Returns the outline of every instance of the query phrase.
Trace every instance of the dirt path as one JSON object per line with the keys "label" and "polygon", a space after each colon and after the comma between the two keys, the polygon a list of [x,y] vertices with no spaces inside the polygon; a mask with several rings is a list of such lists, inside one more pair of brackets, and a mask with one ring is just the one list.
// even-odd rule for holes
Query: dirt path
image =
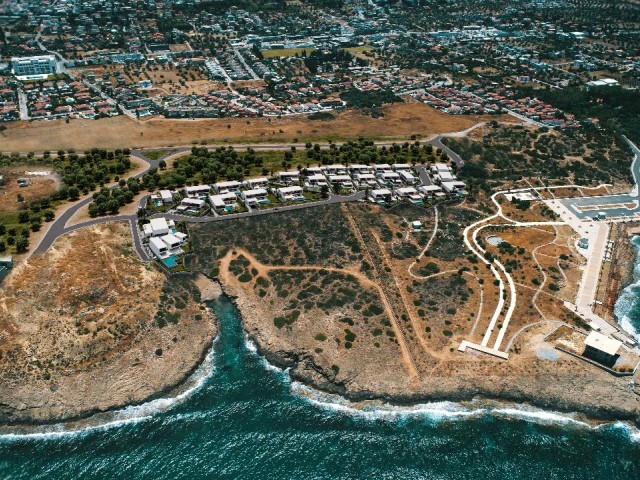
{"label": "dirt path", "polygon": [[[268,273],[271,271],[283,270],[287,271],[294,270],[323,270],[335,272],[354,277],[362,284],[376,289],[383,303],[384,308],[398,339],[404,362],[412,381],[418,380],[419,376],[413,360],[409,352],[404,335],[398,325],[390,304],[380,285],[373,281],[362,273],[340,268],[309,265],[302,266],[298,265],[282,266],[273,266],[265,265],[258,261],[254,256],[244,249],[235,249],[237,256],[241,255],[248,259],[254,268],[258,271],[258,275],[268,278]],[[220,271],[223,272],[223,277],[226,282],[232,281],[232,276],[229,269],[230,263],[234,256],[233,252],[229,251],[226,256],[220,260]]]}

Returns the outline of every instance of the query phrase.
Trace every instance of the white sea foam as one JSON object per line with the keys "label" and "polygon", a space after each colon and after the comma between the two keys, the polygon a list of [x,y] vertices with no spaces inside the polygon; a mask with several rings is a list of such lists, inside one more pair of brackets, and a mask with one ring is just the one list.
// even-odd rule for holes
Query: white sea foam
{"label": "white sea foam", "polygon": [[265,368],[265,369],[273,371],[279,373],[287,373],[289,369],[282,369],[274,365],[269,362],[262,356],[258,352],[257,346],[254,341],[249,338],[248,333],[247,335],[245,331],[244,339],[245,337],[245,345],[248,351],[252,353],[258,358],[260,362]]}
{"label": "white sea foam", "polygon": [[292,382],[291,387],[292,393],[307,400],[312,404],[326,410],[357,416],[372,420],[387,419],[392,420],[405,417],[425,417],[435,422],[444,421],[460,421],[472,419],[488,415],[509,419],[518,419],[544,425],[570,425],[581,428],[591,429],[610,428],[614,426],[625,429],[631,439],[636,442],[640,442],[640,431],[628,424],[622,422],[593,425],[579,419],[577,413],[564,413],[539,409],[528,405],[516,404],[505,406],[499,402],[479,402],[475,401],[463,404],[445,401],[403,406],[393,405],[386,403],[370,401],[360,402],[352,402],[340,396],[321,392],[298,382]]}
{"label": "white sea foam", "polygon": [[204,360],[184,384],[186,388],[180,393],[174,397],[157,399],[138,405],[133,405],[108,413],[96,415],[80,422],[70,422],[57,424],[44,427],[33,427],[33,431],[25,433],[14,433],[0,434],[0,442],[30,439],[54,439],[67,436],[75,436],[98,431],[104,431],[126,425],[130,425],[148,421],[156,415],[167,411],[182,403],[202,387],[213,374],[215,370],[213,362],[213,346]]}

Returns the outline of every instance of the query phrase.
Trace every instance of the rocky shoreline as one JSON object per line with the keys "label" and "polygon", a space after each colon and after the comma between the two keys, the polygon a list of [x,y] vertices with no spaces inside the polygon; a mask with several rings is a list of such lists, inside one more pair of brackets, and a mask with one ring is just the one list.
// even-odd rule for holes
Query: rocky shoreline
{"label": "rocky shoreline", "polygon": [[[544,380],[538,379],[520,384],[513,378],[504,378],[471,376],[451,377],[436,377],[416,391],[410,392],[387,392],[369,388],[353,388],[349,382],[340,381],[332,370],[317,364],[312,355],[302,351],[269,348],[269,339],[254,325],[251,317],[255,310],[247,310],[242,299],[231,289],[222,285],[223,292],[234,304],[240,313],[245,331],[249,339],[256,347],[258,354],[271,364],[282,369],[287,369],[292,379],[319,391],[340,396],[352,402],[376,400],[399,406],[410,406],[420,403],[445,401],[456,402],[466,402],[485,400],[508,403],[515,403],[558,412],[584,415],[589,421],[598,423],[603,422],[627,421],[640,428],[640,396],[635,404],[606,404],[607,397],[602,398],[599,392],[589,399],[580,383],[553,388],[552,384],[568,380],[550,375]],[[578,396],[579,401],[573,398],[577,390],[583,393]],[[546,395],[541,394],[540,390],[546,391]]]}

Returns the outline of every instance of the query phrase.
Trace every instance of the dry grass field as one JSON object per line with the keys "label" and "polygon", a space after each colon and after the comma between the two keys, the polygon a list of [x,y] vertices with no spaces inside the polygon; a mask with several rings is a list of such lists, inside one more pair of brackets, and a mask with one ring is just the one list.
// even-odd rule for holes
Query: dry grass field
{"label": "dry grass field", "polygon": [[486,118],[447,115],[420,103],[402,103],[385,106],[382,110],[385,118],[375,118],[350,110],[338,114],[333,121],[311,121],[302,116],[291,116],[279,118],[243,118],[188,120],[153,119],[141,122],[122,116],[98,120],[75,120],[67,124],[63,121],[43,121],[28,123],[16,122],[8,125],[7,130],[0,133],[0,144],[4,152],[22,152],[67,149],[109,148],[134,147],[158,147],[172,145],[187,145],[198,142],[215,143],[280,142],[294,140],[309,141],[352,139],[359,136],[370,138],[392,138],[405,139],[414,134],[427,138],[438,134],[463,130]]}

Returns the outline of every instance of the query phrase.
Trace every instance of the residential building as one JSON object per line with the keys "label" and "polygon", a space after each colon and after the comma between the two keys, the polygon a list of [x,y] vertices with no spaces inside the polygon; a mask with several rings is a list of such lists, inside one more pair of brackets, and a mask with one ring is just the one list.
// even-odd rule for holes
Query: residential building
{"label": "residential building", "polygon": [[374,189],[369,192],[369,199],[374,202],[379,203],[383,203],[387,204],[392,202],[392,193],[389,189],[383,188],[385,189]]}
{"label": "residential building", "polygon": [[278,177],[279,181],[287,185],[290,185],[299,181],[299,172],[297,171],[287,171],[283,172],[278,172]]}
{"label": "residential building", "polygon": [[317,174],[310,175],[305,178],[305,186],[308,187],[319,187],[328,186],[328,184],[325,176],[319,173]]}
{"label": "residential building", "polygon": [[216,193],[218,194],[231,193],[229,192],[235,193],[240,191],[241,182],[235,181],[227,181],[223,182],[214,183],[213,187]]}
{"label": "residential building", "polygon": [[404,183],[408,185],[414,185],[418,182],[418,178],[411,173],[411,171],[399,170],[397,172]]}
{"label": "residential building", "polygon": [[268,193],[266,189],[262,188],[257,188],[241,192],[241,197],[245,204],[250,205],[255,205],[259,203],[268,203]]}
{"label": "residential building", "polygon": [[371,173],[354,173],[354,179],[360,187],[377,187],[380,185],[376,179],[375,175]]}
{"label": "residential building", "polygon": [[198,185],[194,186],[189,186],[185,188],[186,196],[192,198],[199,198],[204,197],[206,198],[209,194],[211,190],[211,186],[207,185]]}
{"label": "residential building", "polygon": [[269,180],[265,177],[259,177],[261,178],[248,179],[243,182],[244,186],[250,188],[248,189],[267,188],[269,184]]}
{"label": "residential building", "polygon": [[203,209],[206,205],[206,201],[201,198],[197,198],[187,197],[182,199],[179,206],[175,210],[182,213],[196,213]]}
{"label": "residential building", "polygon": [[275,189],[275,192],[278,198],[283,202],[299,200],[304,200],[305,198],[303,194],[303,189],[298,186],[291,186],[287,187],[283,187]]}
{"label": "residential building", "polygon": [[412,203],[417,204],[423,204],[423,198],[414,187],[402,187],[395,190],[396,197],[400,200],[406,200]]}
{"label": "residential building", "polygon": [[381,172],[380,177],[379,177],[383,184],[391,186],[392,185],[402,185],[402,181],[398,173],[389,171]]}
{"label": "residential building", "polygon": [[20,79],[40,79],[45,78],[52,74],[55,74],[57,70],[57,63],[55,57],[52,55],[41,55],[43,56],[23,57],[15,57],[11,59],[11,63],[13,74]]}
{"label": "residential building", "polygon": [[154,237],[165,235],[171,232],[175,228],[175,224],[172,220],[168,220],[165,218],[152,218],[149,222],[143,226],[143,232],[145,238]]}
{"label": "residential building", "polygon": [[222,194],[209,196],[209,202],[213,208],[217,211],[226,210],[228,211],[233,210],[237,202],[237,195],[233,192],[228,192]]}
{"label": "residential building", "polygon": [[345,189],[350,189],[354,188],[353,182],[350,176],[345,174],[340,175],[328,175],[329,180],[331,184],[335,187]]}

